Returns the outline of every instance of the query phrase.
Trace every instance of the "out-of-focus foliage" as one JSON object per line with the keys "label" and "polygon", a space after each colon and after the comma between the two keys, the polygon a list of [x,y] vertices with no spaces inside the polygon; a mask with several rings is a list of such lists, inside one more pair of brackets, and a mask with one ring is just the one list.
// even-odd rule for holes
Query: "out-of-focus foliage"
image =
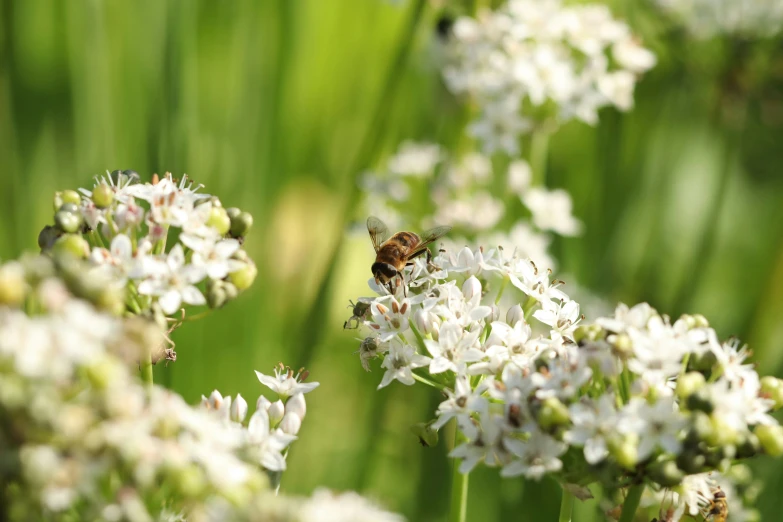
{"label": "out-of-focus foliage", "polygon": [[[408,430],[442,400],[425,389],[396,387],[374,392],[379,376],[361,371],[350,332],[342,332],[348,298],[365,293],[373,249],[364,235],[345,235],[359,169],[354,160],[368,130],[411,5],[371,0],[283,0],[219,2],[188,0],[120,2],[97,1],[1,0],[0,17],[0,258],[14,258],[21,249],[36,249],[37,232],[51,220],[51,193],[85,183],[107,169],[136,169],[146,180],[154,172],[184,172],[256,217],[246,247],[260,270],[255,286],[214,317],[175,331],[179,360],[155,371],[155,379],[195,402],[204,390],[216,388],[253,397],[260,386],[248,368],[266,368],[282,359],[295,367],[305,364],[322,387],[308,404],[308,415],[281,487],[291,493],[310,492],[316,485],[361,491],[414,520],[435,520],[448,510],[448,462],[445,445],[423,449]],[[783,204],[783,56],[779,39],[741,40],[718,37],[695,42],[649,2],[613,2],[613,8],[658,56],[658,63],[637,86],[634,111],[624,114],[605,109],[596,128],[571,121],[552,139],[547,185],[569,189],[585,233],[579,238],[557,238],[558,277],[611,301],[647,302],[672,315],[695,310],[706,315],[724,337],[735,334],[748,341],[765,373],[781,374],[783,359]],[[394,95],[383,101],[392,108],[370,163],[377,165],[405,139],[450,142],[462,112],[442,84],[435,64],[441,52],[433,39],[438,13],[428,7]],[[555,518],[559,486],[503,479],[479,469],[471,479],[469,519],[481,512],[484,520]],[[783,510],[783,498],[769,493],[758,499],[763,521]],[[593,501],[577,505],[578,521],[601,520]],[[783,476],[773,465],[758,472],[770,492]],[[335,252],[338,266],[331,285],[321,286]],[[315,301],[323,304],[315,314],[309,310]]]}

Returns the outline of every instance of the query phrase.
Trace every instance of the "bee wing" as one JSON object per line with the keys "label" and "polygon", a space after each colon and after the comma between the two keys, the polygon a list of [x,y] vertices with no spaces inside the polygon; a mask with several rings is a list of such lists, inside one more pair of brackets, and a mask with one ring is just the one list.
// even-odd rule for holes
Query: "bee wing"
{"label": "bee wing", "polygon": [[387,226],[378,218],[374,216],[370,216],[367,220],[367,228],[371,238],[375,250],[377,253],[381,245],[389,238]]}
{"label": "bee wing", "polygon": [[427,246],[440,238],[449,232],[453,228],[450,226],[440,226],[427,230],[420,235],[420,242],[412,252],[407,255],[410,257],[424,250]]}

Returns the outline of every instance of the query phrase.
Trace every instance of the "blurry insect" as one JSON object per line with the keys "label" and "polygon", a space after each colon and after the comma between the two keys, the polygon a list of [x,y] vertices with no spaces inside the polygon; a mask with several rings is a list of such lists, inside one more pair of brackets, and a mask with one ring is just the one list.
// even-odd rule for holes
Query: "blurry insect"
{"label": "blurry insect", "polygon": [[[365,317],[370,308],[371,304],[372,303],[359,299],[357,303],[353,303],[353,301],[349,301],[349,307],[352,308],[352,315],[344,324],[344,329],[357,329]],[[351,325],[353,321],[354,325],[352,327]]]}
{"label": "blurry insect", "polygon": [[706,512],[704,515],[705,519],[709,518],[712,522],[726,522],[728,515],[728,505],[725,492],[724,492],[719,488],[713,493],[713,499],[709,501]]}
{"label": "blurry insect", "polygon": [[394,286],[403,285],[404,292],[407,295],[402,272],[405,267],[413,264],[412,259],[426,253],[427,263],[431,264],[432,255],[427,246],[446,234],[452,229],[448,226],[435,227],[419,235],[411,232],[399,231],[389,238],[387,226],[377,217],[370,216],[367,220],[367,226],[376,254],[376,259],[371,268],[376,283],[386,285],[392,295],[394,292]]}

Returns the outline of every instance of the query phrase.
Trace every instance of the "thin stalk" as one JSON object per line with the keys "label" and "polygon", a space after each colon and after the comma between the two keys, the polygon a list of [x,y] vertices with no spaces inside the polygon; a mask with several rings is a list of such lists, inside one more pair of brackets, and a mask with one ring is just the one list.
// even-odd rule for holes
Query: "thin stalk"
{"label": "thin stalk", "polygon": [[623,505],[619,522],[632,522],[634,518],[641,500],[641,498],[645,488],[644,484],[637,484],[630,487]]}
{"label": "thin stalk", "polygon": [[145,356],[144,360],[141,363],[141,380],[145,383],[145,387],[149,390],[151,390],[153,383],[152,356],[150,351]]}
{"label": "thin stalk", "polygon": [[531,186],[542,187],[546,185],[546,174],[548,159],[550,133],[544,129],[538,129],[533,134],[531,140],[530,163],[532,174]]}
{"label": "thin stalk", "polygon": [[574,495],[563,488],[562,491],[560,511],[559,515],[558,522],[571,522],[572,518],[572,513],[574,502]]}
{"label": "thin stalk", "polygon": [[422,383],[440,390],[445,390],[445,385],[436,382],[419,375],[412,370],[412,375],[414,379]]}
{"label": "thin stalk", "polygon": [[[416,32],[423,17],[424,9],[428,2],[424,0],[416,0],[400,37],[396,53],[393,59],[367,131],[349,169],[350,175],[355,175],[358,171],[369,166],[374,158],[386,128],[393,106],[393,101],[414,43]],[[337,272],[339,255],[345,242],[346,234],[341,233],[338,237],[325,273],[320,283],[314,300],[303,324],[309,325],[304,331],[304,335],[300,345],[300,364],[308,367],[317,344],[317,338],[324,330],[324,324],[329,314],[324,313],[332,284]],[[359,198],[359,185],[352,181],[349,185],[347,198],[341,223],[345,223]]]}
{"label": "thin stalk", "polygon": [[[456,460],[453,461],[450,510],[448,522],[466,522],[467,518],[467,507],[469,478],[469,474],[460,473],[458,464]],[[460,432],[459,428],[455,426],[454,448],[465,438]]]}

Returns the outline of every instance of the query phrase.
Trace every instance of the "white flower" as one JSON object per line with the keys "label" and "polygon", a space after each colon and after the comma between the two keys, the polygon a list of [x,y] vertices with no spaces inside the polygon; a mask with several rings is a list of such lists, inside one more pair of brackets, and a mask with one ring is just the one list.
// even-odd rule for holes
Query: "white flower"
{"label": "white flower", "polygon": [[459,470],[463,474],[468,473],[480,462],[491,467],[504,465],[511,459],[506,446],[509,438],[505,436],[504,422],[502,417],[487,413],[479,414],[479,421],[478,425],[469,420],[458,425],[468,440],[468,441],[454,448],[449,454],[452,458],[461,459]]}
{"label": "white flower", "polygon": [[562,189],[549,190],[545,188],[532,187],[522,195],[522,201],[531,211],[534,225],[542,230],[550,230],[565,236],[574,236],[580,233],[582,224],[572,214],[572,203],[570,195]]}
{"label": "white flower", "polygon": [[457,418],[462,422],[468,422],[468,417],[474,413],[484,413],[487,411],[488,403],[487,399],[481,396],[480,390],[473,390],[471,386],[469,377],[462,375],[456,377],[454,392],[448,389],[444,390],[448,398],[439,405],[436,413],[439,417],[432,425],[433,429],[438,430],[453,418]]}
{"label": "white flower", "polygon": [[325,489],[319,488],[314,493],[312,497],[303,503],[297,519],[306,522],[405,522],[401,516],[382,510],[356,493],[351,492],[336,494]]}
{"label": "white flower", "polygon": [[613,395],[605,394],[595,400],[584,400],[573,404],[569,407],[570,415],[573,426],[566,433],[564,439],[567,443],[583,446],[585,459],[588,463],[594,465],[608,457],[608,442],[617,431],[617,412],[615,406],[615,399]]}
{"label": "white flower", "polygon": [[460,324],[454,321],[447,321],[440,326],[438,341],[425,340],[425,346],[432,356],[429,370],[432,375],[450,370],[456,373],[462,373],[467,363],[479,361],[484,355],[478,347],[478,340],[481,330],[477,329],[467,333]]}
{"label": "white flower", "polygon": [[406,331],[411,327],[409,321],[412,308],[410,300],[406,298],[399,301],[394,296],[389,296],[376,299],[371,305],[370,312],[372,318],[371,327],[374,328],[381,341],[385,342]]}
{"label": "white flower", "polygon": [[659,447],[671,454],[678,455],[681,449],[680,435],[682,430],[687,426],[687,421],[679,411],[673,397],[664,397],[651,405],[642,399],[632,398],[629,404],[621,410],[618,425],[618,430],[623,433],[634,433],[639,436],[638,455],[639,461],[647,458]]}
{"label": "white flower", "polygon": [[255,372],[260,382],[276,393],[283,400],[300,393],[307,393],[318,387],[320,383],[316,382],[306,383],[302,381],[306,378],[307,374],[294,374],[293,370],[280,366],[274,368],[274,376],[266,375],[258,371]]}
{"label": "white flower", "polygon": [[249,443],[255,447],[259,454],[259,463],[266,469],[272,471],[282,471],[286,469],[285,458],[281,452],[291,444],[297,438],[293,435],[289,435],[279,431],[270,431],[270,425],[267,413],[263,410],[257,410],[250,418],[247,430]]}
{"label": "white flower", "polygon": [[393,339],[390,344],[389,352],[385,356],[382,366],[386,371],[377,389],[383,388],[395,380],[407,385],[413,385],[415,381],[412,372],[413,369],[423,367],[430,363],[431,358],[417,354],[412,346],[403,343],[397,339]]}
{"label": "white flower", "polygon": [[237,240],[232,238],[215,241],[185,234],[179,237],[183,244],[184,244],[193,250],[192,265],[201,268],[205,271],[208,277],[212,279],[223,279],[231,272],[241,269],[245,264],[231,257],[240,249],[240,245]]}
{"label": "white flower", "polygon": [[543,308],[534,312],[533,317],[552,328],[552,330],[562,336],[573,340],[573,334],[580,320],[579,304],[576,301],[568,300],[556,304],[549,302],[542,303]]}
{"label": "white flower", "polygon": [[201,305],[206,304],[206,300],[195,284],[203,280],[206,274],[203,268],[186,264],[183,250],[180,244],[176,244],[172,249],[164,261],[158,260],[147,265],[146,271],[149,277],[139,284],[138,288],[139,294],[158,296],[158,301],[165,314],[172,314],[178,310],[182,302],[192,305]]}
{"label": "white flower", "polygon": [[748,0],[737,2],[731,0],[657,0],[657,4],[687,28],[696,38],[705,39],[721,34],[744,38],[762,38],[778,34],[783,26],[783,4],[776,0]]}
{"label": "white flower", "polygon": [[437,144],[417,143],[406,141],[400,147],[397,153],[389,160],[388,165],[389,171],[393,174],[403,176],[413,176],[420,177],[429,174],[432,170],[442,158],[441,148]]}
{"label": "white flower", "polygon": [[535,429],[527,441],[521,441],[517,439],[510,439],[506,441],[508,449],[515,457],[509,464],[505,465],[501,471],[501,476],[508,477],[523,475],[527,478],[538,480],[548,473],[556,472],[562,470],[562,462],[558,457],[566,451],[567,445],[554,439],[548,435]]}

